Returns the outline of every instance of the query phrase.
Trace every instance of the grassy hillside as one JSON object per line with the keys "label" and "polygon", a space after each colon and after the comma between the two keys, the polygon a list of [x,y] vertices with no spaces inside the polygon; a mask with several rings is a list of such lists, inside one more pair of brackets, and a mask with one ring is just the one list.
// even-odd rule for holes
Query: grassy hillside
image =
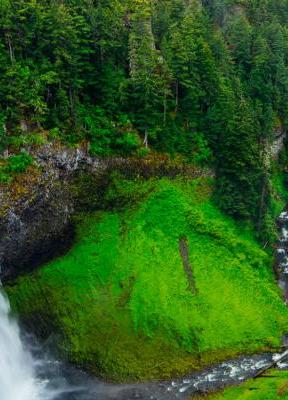
{"label": "grassy hillside", "polygon": [[116,176],[102,200],[106,210],[79,217],[76,243],[68,254],[51,262],[32,275],[20,278],[15,285],[6,288],[15,310],[41,332],[47,335],[53,331],[60,335],[59,345],[72,361],[85,366],[94,372],[115,380],[128,380],[162,378],[183,373],[187,371],[241,352],[250,352],[279,345],[280,336],[288,327],[288,313],[281,299],[272,271],[272,259],[253,238],[251,230],[237,225],[228,217],[223,215],[212,203],[213,180],[201,178],[193,181],[171,180],[128,181]]}

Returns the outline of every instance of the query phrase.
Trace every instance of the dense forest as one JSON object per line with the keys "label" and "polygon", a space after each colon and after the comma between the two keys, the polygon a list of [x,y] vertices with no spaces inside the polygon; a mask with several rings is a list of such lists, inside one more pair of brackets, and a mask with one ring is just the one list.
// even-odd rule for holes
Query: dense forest
{"label": "dense forest", "polygon": [[[58,140],[69,144],[86,143],[91,155],[108,156],[117,154],[145,156],[150,150],[182,157],[183,161],[213,167],[217,173],[217,188],[215,197],[222,210],[233,216],[253,221],[259,232],[269,230],[270,184],[271,157],[269,153],[276,134],[286,129],[288,118],[288,2],[284,0],[47,0],[0,0],[0,151],[5,155],[15,153],[28,146],[40,143],[44,140]],[[9,167],[21,170],[21,165],[31,161],[27,153],[19,153]],[[285,150],[281,156],[285,159]],[[2,173],[2,182],[6,175]]]}
{"label": "dense forest", "polygon": [[211,391],[261,375],[272,379],[257,379],[215,395],[211,399],[288,399],[287,371],[267,372],[265,368],[288,367],[288,82],[288,0],[0,0],[0,356],[6,361],[0,365],[0,400],[95,399],[188,399]]}

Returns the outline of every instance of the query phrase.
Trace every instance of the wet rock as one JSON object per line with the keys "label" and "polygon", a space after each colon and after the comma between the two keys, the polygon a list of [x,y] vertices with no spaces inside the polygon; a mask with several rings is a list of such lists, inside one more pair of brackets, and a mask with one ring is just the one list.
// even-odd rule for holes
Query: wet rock
{"label": "wet rock", "polygon": [[17,276],[34,268],[53,257],[66,251],[70,246],[73,239],[74,231],[71,219],[74,212],[76,197],[71,188],[71,183],[78,172],[92,163],[89,157],[82,151],[78,149],[56,149],[51,146],[44,146],[39,152],[34,154],[37,167],[28,171],[9,186],[1,186],[0,191],[0,254],[1,276],[3,280]]}

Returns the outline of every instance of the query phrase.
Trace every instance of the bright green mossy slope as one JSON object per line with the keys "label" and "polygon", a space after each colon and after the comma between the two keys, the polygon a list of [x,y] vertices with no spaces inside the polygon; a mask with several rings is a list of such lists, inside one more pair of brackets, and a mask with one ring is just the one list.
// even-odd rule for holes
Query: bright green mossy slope
{"label": "bright green mossy slope", "polygon": [[[206,400],[288,400],[288,371],[272,371],[266,374],[270,377],[267,377],[248,381],[241,386],[233,387],[229,388],[222,392],[216,395],[205,397]],[[200,397],[199,400],[204,399],[203,397]],[[196,398],[194,397],[191,399],[196,400]]]}
{"label": "bright green mossy slope", "polygon": [[[272,273],[272,258],[263,251],[253,238],[249,229],[236,226],[234,222],[220,213],[211,200],[213,182],[205,178],[193,181],[175,180],[128,181],[116,179],[102,200],[111,210],[83,216],[79,219],[77,242],[67,255],[52,262],[33,275],[21,278],[7,290],[15,310],[26,320],[32,320],[42,332],[50,330],[61,335],[60,345],[72,361],[89,368],[96,373],[115,380],[151,379],[174,376],[233,355],[240,352],[248,352],[279,345],[280,336],[288,327],[288,313],[282,301]],[[196,284],[196,295],[189,285],[179,250],[179,239],[184,237],[189,241],[189,256]]]}

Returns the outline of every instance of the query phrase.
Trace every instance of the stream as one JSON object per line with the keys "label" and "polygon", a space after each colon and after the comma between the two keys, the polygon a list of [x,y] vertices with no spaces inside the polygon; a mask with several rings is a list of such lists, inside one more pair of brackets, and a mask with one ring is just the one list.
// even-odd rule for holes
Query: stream
{"label": "stream", "polygon": [[[252,377],[258,372],[287,353],[287,358],[282,359],[277,365],[280,369],[288,369],[288,350],[281,354],[275,354],[267,353],[249,356],[244,356],[224,362],[202,371],[189,374],[182,379],[156,383],[130,384],[110,384],[102,382],[78,369],[54,358],[39,346],[34,338],[22,333],[17,322],[10,314],[10,307],[9,302],[0,286],[0,400],[137,400],[160,400],[187,399],[195,394],[203,394],[232,384],[236,384]],[[288,211],[281,213],[278,220],[281,230],[281,235],[277,248],[277,264],[276,269],[279,285],[282,289],[286,303],[288,303]],[[288,346],[288,340],[284,336],[283,341],[284,346]]]}

